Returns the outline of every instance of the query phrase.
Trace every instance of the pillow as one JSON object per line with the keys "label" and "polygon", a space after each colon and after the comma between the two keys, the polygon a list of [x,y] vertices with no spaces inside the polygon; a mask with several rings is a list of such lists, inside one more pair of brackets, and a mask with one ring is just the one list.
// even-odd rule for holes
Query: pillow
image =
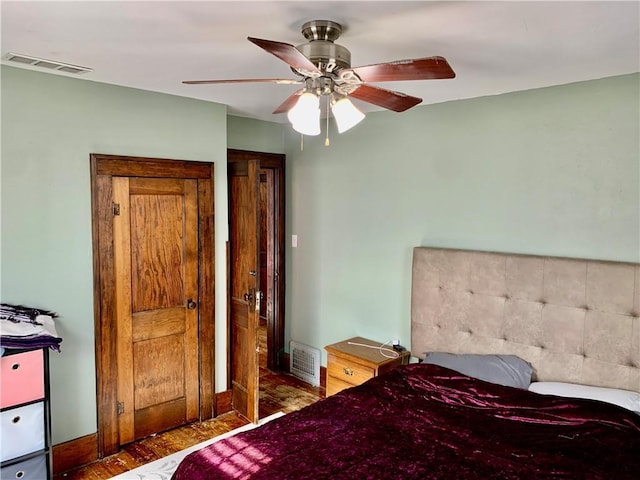
{"label": "pillow", "polygon": [[617,405],[636,412],[640,412],[640,393],[632,391],[619,389],[590,386],[586,385],[557,382],[533,382],[529,387],[530,391],[542,394],[597,400]]}
{"label": "pillow", "polygon": [[423,363],[439,365],[478,379],[502,385],[525,389],[530,385],[533,369],[529,363],[514,355],[455,354],[439,352],[428,352]]}

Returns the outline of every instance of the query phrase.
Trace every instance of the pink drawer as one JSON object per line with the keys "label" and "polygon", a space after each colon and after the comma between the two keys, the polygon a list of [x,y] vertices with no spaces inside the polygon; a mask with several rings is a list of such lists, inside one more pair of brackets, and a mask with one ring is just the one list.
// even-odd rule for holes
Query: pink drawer
{"label": "pink drawer", "polygon": [[0,461],[4,462],[23,455],[45,449],[44,408],[44,402],[39,402],[30,405],[18,407],[0,412]]}
{"label": "pink drawer", "polygon": [[36,350],[13,355],[5,356],[0,358],[0,408],[4,408],[44,398],[44,362],[42,350]]}

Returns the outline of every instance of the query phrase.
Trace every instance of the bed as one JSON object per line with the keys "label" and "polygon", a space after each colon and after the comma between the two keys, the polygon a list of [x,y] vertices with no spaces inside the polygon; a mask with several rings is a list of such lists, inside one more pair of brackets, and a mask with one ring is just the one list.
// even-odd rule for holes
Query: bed
{"label": "bed", "polygon": [[216,443],[185,458],[174,474],[174,480],[231,479],[544,479],[636,479],[640,474],[640,415],[633,410],[640,410],[640,266],[636,264],[416,247],[413,252],[412,301],[412,353],[425,362],[403,366],[262,426]]}

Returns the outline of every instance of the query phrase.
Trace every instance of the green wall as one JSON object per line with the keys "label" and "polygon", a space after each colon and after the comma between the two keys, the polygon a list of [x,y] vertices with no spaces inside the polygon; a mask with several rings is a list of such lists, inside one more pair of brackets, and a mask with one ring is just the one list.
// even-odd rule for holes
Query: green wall
{"label": "green wall", "polygon": [[2,66],[1,86],[2,102],[1,283],[0,297],[3,302],[24,304],[54,310],[60,314],[57,324],[58,333],[63,337],[62,352],[51,354],[52,431],[54,444],[96,432],[95,372],[91,218],[89,153],[98,153],[156,157],[215,162],[216,242],[216,318],[224,320],[217,322],[217,369],[221,373],[216,380],[226,389],[226,303],[225,241],[227,237],[226,136],[226,106],[216,104]]}
{"label": "green wall", "polygon": [[229,115],[227,119],[227,144],[228,148],[242,150],[273,153],[284,153],[284,131],[287,127],[281,124],[234,116]]}
{"label": "green wall", "polygon": [[399,114],[384,112],[368,114],[363,122],[342,136],[331,130],[331,147],[323,147],[324,135],[306,138],[301,152],[299,137],[287,129],[288,197],[288,232],[298,235],[298,248],[287,248],[287,337],[319,348],[356,334],[384,342],[398,337],[404,345],[410,345],[410,284],[412,247],[420,245],[640,262],[639,74],[556,87],[420,107]]}

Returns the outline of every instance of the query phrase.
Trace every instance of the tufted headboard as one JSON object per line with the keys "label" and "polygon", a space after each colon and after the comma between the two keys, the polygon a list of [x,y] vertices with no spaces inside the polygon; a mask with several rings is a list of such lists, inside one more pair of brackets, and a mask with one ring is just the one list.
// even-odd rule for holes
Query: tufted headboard
{"label": "tufted headboard", "polygon": [[426,351],[442,351],[454,353],[494,353],[515,354],[529,361],[534,367],[535,380],[568,382],[640,391],[640,264],[458,250],[422,247],[415,247],[413,253],[412,292],[411,310],[412,322],[411,352],[422,359]]}

